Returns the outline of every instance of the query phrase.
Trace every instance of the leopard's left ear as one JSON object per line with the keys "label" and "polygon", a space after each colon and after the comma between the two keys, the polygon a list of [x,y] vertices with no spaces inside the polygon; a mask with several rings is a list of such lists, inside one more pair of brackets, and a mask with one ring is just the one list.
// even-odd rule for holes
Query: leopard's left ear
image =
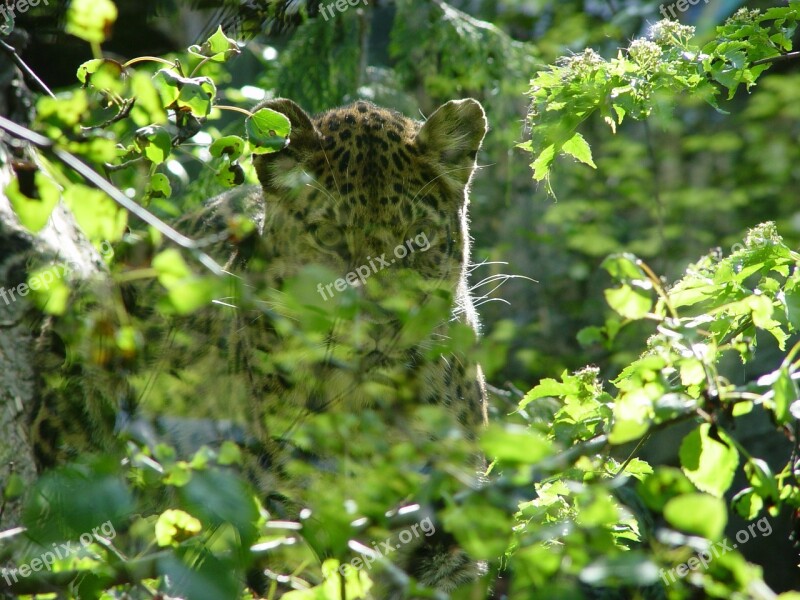
{"label": "leopard's left ear", "polygon": [[472,98],[448,102],[437,109],[422,126],[417,135],[416,142],[421,151],[439,161],[450,176],[465,183],[469,180],[473,170],[478,150],[487,131],[487,122],[484,111],[480,103]]}

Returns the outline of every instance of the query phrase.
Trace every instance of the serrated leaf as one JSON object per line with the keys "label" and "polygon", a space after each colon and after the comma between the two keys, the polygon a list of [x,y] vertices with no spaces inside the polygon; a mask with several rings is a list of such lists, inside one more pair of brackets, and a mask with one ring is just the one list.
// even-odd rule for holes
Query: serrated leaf
{"label": "serrated leaf", "polygon": [[216,62],[223,62],[241,53],[235,40],[227,37],[224,33],[220,25],[217,29],[201,46],[197,45],[190,46],[189,53],[206,58]]}
{"label": "serrated leaf", "polygon": [[549,396],[559,397],[576,392],[575,386],[571,384],[558,381],[550,378],[544,379],[526,394],[518,406],[522,409],[526,407],[529,403],[537,399]]}
{"label": "serrated leaf", "polygon": [[540,181],[546,178],[549,174],[550,166],[554,160],[556,151],[554,145],[550,145],[543,150],[530,166],[534,172],[533,177],[536,181]]}
{"label": "serrated leaf", "polygon": [[575,158],[581,162],[595,168],[597,168],[592,158],[591,148],[582,135],[576,132],[561,148],[563,152]]}
{"label": "serrated leaf", "polygon": [[739,461],[739,454],[732,442],[730,442],[725,434],[720,433],[718,437],[728,443],[724,443],[711,436],[711,426],[706,423],[686,435],[681,444],[679,454],[682,470],[697,488],[714,496],[722,497],[729,488],[733,480]]}

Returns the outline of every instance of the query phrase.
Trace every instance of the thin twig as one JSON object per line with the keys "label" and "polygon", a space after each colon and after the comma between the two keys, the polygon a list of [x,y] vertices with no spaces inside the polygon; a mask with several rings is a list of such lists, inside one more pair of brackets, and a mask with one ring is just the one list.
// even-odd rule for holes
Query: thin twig
{"label": "thin twig", "polygon": [[135,97],[130,99],[124,99],[121,108],[117,113],[117,114],[111,117],[103,123],[86,127],[81,127],[82,132],[89,132],[93,130],[104,129],[117,122],[128,117],[136,101]]}
{"label": "thin twig", "polygon": [[21,70],[38,85],[41,90],[52,98],[55,98],[54,94],[48,87],[17,54],[16,49],[4,41],[0,39],[0,46],[12,59],[17,66]]}

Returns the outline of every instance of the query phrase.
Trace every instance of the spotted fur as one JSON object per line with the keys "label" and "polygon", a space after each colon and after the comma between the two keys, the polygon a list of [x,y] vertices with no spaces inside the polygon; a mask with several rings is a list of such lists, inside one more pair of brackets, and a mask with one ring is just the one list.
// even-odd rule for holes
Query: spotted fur
{"label": "spotted fur", "polygon": [[[287,115],[293,126],[289,145],[279,153],[258,156],[255,163],[264,196],[263,262],[269,284],[277,286],[307,264],[322,264],[340,277],[372,261],[407,241],[423,235],[430,246],[427,250],[414,252],[372,276],[388,285],[399,268],[413,271],[436,288],[446,289],[456,300],[454,313],[477,331],[478,319],[467,286],[469,263],[468,188],[475,166],[476,154],[487,128],[481,105],[472,99],[449,102],[438,109],[424,124],[364,101],[311,117],[290,100],[278,99],[259,104]],[[473,426],[485,419],[484,394],[479,372],[456,361],[444,361],[422,377],[432,384],[421,390],[422,401],[453,406],[461,422]],[[387,326],[379,334],[377,348],[370,353],[372,362],[410,361],[414,356],[399,356],[390,346],[397,333]]]}

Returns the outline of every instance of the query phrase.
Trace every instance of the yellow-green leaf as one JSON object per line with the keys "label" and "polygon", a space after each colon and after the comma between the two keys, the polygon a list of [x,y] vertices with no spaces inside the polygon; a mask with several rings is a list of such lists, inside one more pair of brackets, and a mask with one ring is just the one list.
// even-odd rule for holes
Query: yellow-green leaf
{"label": "yellow-green leaf", "polygon": [[679,454],[682,470],[697,488],[707,493],[721,498],[731,485],[739,460],[739,455],[734,445],[724,433],[718,432],[712,435],[711,426],[706,423],[689,433],[683,440],[680,447]]}
{"label": "yellow-green leaf", "polygon": [[592,158],[591,148],[582,135],[576,132],[568,141],[564,143],[561,149],[563,152],[575,158],[581,162],[595,168],[597,168]]}

